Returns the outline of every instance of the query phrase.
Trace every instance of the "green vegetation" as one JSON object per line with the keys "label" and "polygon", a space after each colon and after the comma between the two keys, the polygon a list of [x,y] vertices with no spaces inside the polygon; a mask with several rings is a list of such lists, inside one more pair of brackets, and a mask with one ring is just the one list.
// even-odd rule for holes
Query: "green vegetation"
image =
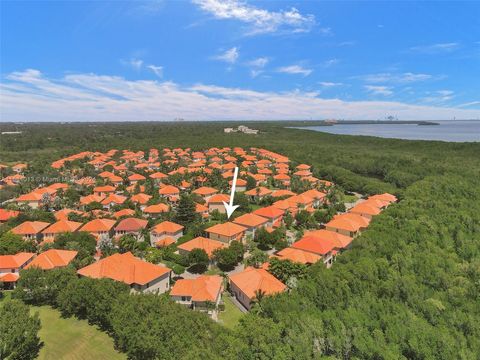
{"label": "green vegetation", "polygon": [[[22,134],[8,137],[0,146],[1,161],[30,161],[29,175],[57,176],[48,164],[60,157],[85,150],[104,151],[113,148],[138,150],[180,146],[195,149],[226,146],[263,147],[289,156],[294,166],[300,163],[312,164],[315,176],[334,181],[345,190],[369,194],[387,192],[395,193],[401,201],[385,210],[353,244],[353,248],[340,256],[332,269],[327,270],[320,264],[310,267],[289,293],[274,297],[263,297],[258,309],[242,317],[237,326],[223,327],[210,321],[204,314],[198,314],[166,301],[163,297],[118,295],[112,300],[93,285],[83,288],[84,294],[95,293],[96,302],[113,301],[109,306],[89,303],[80,307],[84,317],[96,324],[105,319],[95,308],[106,309],[110,314],[107,323],[117,346],[131,358],[280,359],[476,359],[480,353],[480,188],[480,144],[412,141],[334,135],[284,128],[276,123],[255,123],[262,132],[259,136],[223,133],[224,124],[209,123],[203,124],[57,124],[1,125],[6,131],[21,130]],[[221,253],[225,266],[240,261],[231,251]],[[300,219],[307,224],[312,218],[302,214]],[[265,246],[272,247],[273,241],[265,236]],[[315,217],[328,218],[329,214],[321,212]],[[72,307],[75,316],[83,317],[76,308]],[[292,269],[282,269],[289,275]]]}
{"label": "green vegetation", "polygon": [[226,327],[230,329],[234,329],[238,325],[240,320],[245,314],[241,312],[238,308],[232,301],[229,295],[224,294],[222,297],[224,304],[224,311],[219,313],[219,319],[221,324]]}
{"label": "green vegetation", "polygon": [[42,327],[39,333],[40,338],[44,345],[40,351],[39,356],[39,360],[55,359],[62,360],[91,359],[126,359],[125,355],[114,350],[113,340],[105,333],[88,324],[87,320],[81,320],[74,318],[61,318],[59,311],[47,306],[32,307],[32,312],[38,312]]}

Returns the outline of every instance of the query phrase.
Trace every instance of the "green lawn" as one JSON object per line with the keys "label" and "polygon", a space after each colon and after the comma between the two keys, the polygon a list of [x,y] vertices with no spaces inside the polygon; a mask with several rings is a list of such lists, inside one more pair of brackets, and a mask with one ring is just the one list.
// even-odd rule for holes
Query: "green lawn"
{"label": "green lawn", "polygon": [[[113,359],[126,359],[126,356],[114,350],[113,345],[113,340],[105,333],[90,325],[84,320],[78,320],[74,318],[61,319],[60,312],[48,306],[35,307],[31,306],[31,312],[38,312],[41,322],[41,329],[39,333],[40,338],[44,343],[39,355],[39,359],[56,359],[81,360],[100,359],[104,360]],[[0,305],[10,298],[10,292],[4,292],[4,297],[0,301]]]}
{"label": "green lawn", "polygon": [[220,323],[228,328],[233,329],[237,325],[239,321],[245,314],[240,311],[237,307],[231,300],[229,294],[223,294],[222,299],[225,304],[225,311],[219,313],[219,317]]}
{"label": "green lawn", "polygon": [[343,202],[346,203],[353,203],[357,201],[359,199],[354,195],[344,195],[343,198]]}
{"label": "green lawn", "polygon": [[41,328],[39,335],[44,345],[40,352],[39,359],[86,359],[126,359],[126,356],[114,350],[113,345],[113,340],[105,333],[90,325],[84,320],[79,320],[75,318],[63,319],[58,311],[47,306],[40,307],[32,307],[32,312],[39,312],[41,323]]}

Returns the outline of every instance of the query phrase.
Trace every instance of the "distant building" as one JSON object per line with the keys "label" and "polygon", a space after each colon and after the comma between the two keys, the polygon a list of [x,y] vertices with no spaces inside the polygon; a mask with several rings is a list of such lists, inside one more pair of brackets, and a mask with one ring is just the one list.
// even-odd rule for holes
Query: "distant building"
{"label": "distant building", "polygon": [[224,128],[224,132],[226,133],[230,133],[241,132],[247,134],[258,134],[259,130],[255,129],[251,129],[246,126],[242,125],[241,125],[236,128],[238,129],[232,128]]}

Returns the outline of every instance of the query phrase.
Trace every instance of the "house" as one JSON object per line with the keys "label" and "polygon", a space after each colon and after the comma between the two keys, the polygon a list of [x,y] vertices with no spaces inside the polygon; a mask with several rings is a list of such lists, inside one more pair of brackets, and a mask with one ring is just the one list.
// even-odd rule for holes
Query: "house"
{"label": "house", "polygon": [[33,267],[37,267],[43,270],[48,270],[56,268],[68,266],[73,260],[77,256],[78,252],[77,251],[67,250],[49,249],[35,257],[29,264],[25,266],[25,270]]}
{"label": "house", "polygon": [[291,247],[297,249],[322,256],[324,264],[329,268],[332,264],[338,251],[349,246],[351,239],[342,234],[338,234],[325,230],[321,231],[323,232],[317,231],[311,232],[304,236],[299,240],[297,242],[293,243]]}
{"label": "house", "polygon": [[139,182],[139,181],[143,181],[146,180],[145,176],[144,176],[140,174],[135,173],[131,175],[128,178],[131,184],[135,184]]}
{"label": "house", "polygon": [[153,197],[149,195],[144,193],[139,193],[134,195],[129,199],[133,202],[133,203],[138,205],[139,206],[141,210],[144,210],[146,208],[148,201]]}
{"label": "house", "polygon": [[98,195],[92,194],[86,196],[80,197],[80,204],[85,210],[85,206],[90,204],[93,203],[97,203],[101,204],[101,203],[105,198],[105,196],[101,195],[102,196]]}
{"label": "house", "polygon": [[102,259],[77,271],[80,276],[84,276],[96,279],[107,278],[124,283],[130,286],[133,292],[149,292],[161,294],[170,289],[170,278],[171,270],[165,267],[146,262],[135,257],[131,252],[121,254],[118,253]]}
{"label": "house", "polygon": [[254,238],[256,230],[267,225],[268,219],[264,217],[256,215],[252,213],[248,213],[240,216],[234,219],[233,222],[246,228],[245,235]]}
{"label": "house", "polygon": [[29,193],[21,195],[15,200],[18,203],[27,205],[33,209],[36,209],[40,207],[45,199],[44,194],[36,191],[34,191]]}
{"label": "house", "polygon": [[269,207],[260,208],[254,211],[253,210],[253,214],[264,217],[264,218],[268,219],[267,227],[276,227],[280,226],[284,214],[284,210],[282,210],[273,206],[267,206]]}
{"label": "house", "polygon": [[163,213],[165,213],[169,211],[169,207],[168,205],[163,203],[158,203],[160,204],[156,204],[147,206],[143,209],[143,213],[144,213],[151,217],[156,217]]}
{"label": "house", "polygon": [[[246,191],[247,181],[243,179],[239,178],[237,178],[235,192],[244,192]],[[233,181],[234,180],[230,180],[229,182],[229,186],[232,187]]]}
{"label": "house", "polygon": [[281,190],[276,190],[272,192],[271,196],[274,198],[285,198],[297,195],[295,193],[289,190],[283,189],[279,189]]}
{"label": "house", "polygon": [[17,217],[20,213],[19,211],[3,209],[0,209],[0,223],[3,223],[9,220],[9,219]]}
{"label": "house", "polygon": [[54,216],[57,221],[62,220],[69,220],[68,218],[69,214],[74,214],[80,216],[84,216],[85,214],[84,212],[72,209],[65,209],[67,208],[54,212]]}
{"label": "house", "polygon": [[156,172],[154,173],[149,175],[150,178],[154,180],[157,185],[161,184],[161,181],[169,176],[161,172]]}
{"label": "house", "polygon": [[349,211],[349,213],[357,214],[367,218],[367,219],[371,219],[376,215],[380,214],[381,210],[380,208],[376,206],[374,202],[372,202],[376,200],[373,199],[372,201],[367,200],[356,205],[352,208]]}
{"label": "house", "polygon": [[215,250],[228,247],[224,242],[223,242],[203,237],[197,237],[176,247],[181,255],[187,255],[194,249],[203,249],[211,259]]}
{"label": "house", "polygon": [[346,213],[337,215],[329,222],[325,224],[325,229],[331,231],[336,232],[348,236],[353,237],[360,233],[364,229],[370,224],[370,220],[360,215],[351,213]]}
{"label": "house", "polygon": [[282,260],[290,260],[290,261],[307,265],[313,264],[322,259],[321,255],[309,252],[299,249],[291,247],[287,247],[276,253],[276,257]]}
{"label": "house", "polygon": [[325,229],[319,229],[321,230],[304,231],[304,237],[308,236],[312,236],[319,239],[321,241],[332,241],[335,245],[336,250],[340,251],[350,248],[353,238],[336,232],[329,231]]}
{"label": "house", "polygon": [[50,243],[54,242],[55,238],[58,234],[77,231],[83,224],[79,222],[70,221],[66,220],[59,220],[42,231],[43,237],[42,243]]}
{"label": "house", "polygon": [[382,193],[384,194],[380,194],[374,195],[369,197],[369,199],[376,199],[390,203],[396,202],[398,201],[397,197],[391,194],[387,193]]}
{"label": "house", "polygon": [[88,232],[97,238],[97,240],[105,239],[109,239],[111,237],[113,228],[116,222],[115,220],[107,219],[95,219],[88,222],[82,226],[79,230],[80,231]]}
{"label": "house", "polygon": [[210,197],[207,203],[209,213],[210,213],[216,210],[221,213],[226,213],[226,208],[225,210],[224,202],[229,203],[229,196],[225,194],[217,194]]}
{"label": "house", "polygon": [[138,241],[143,241],[144,237],[142,231],[147,227],[148,221],[146,220],[130,217],[122,220],[116,225],[115,229],[115,237],[120,237],[124,235],[129,234],[134,235]]}
{"label": "house", "polygon": [[111,194],[101,201],[101,203],[105,209],[109,209],[114,206],[123,204],[127,199],[127,197],[120,195],[115,194]]}
{"label": "house", "polygon": [[166,185],[161,188],[158,191],[160,195],[166,198],[172,197],[178,197],[180,193],[179,189],[177,187],[170,185]]}
{"label": "house", "polygon": [[32,260],[35,255],[34,253],[21,252],[14,255],[0,255],[0,283],[4,283],[6,288],[14,288],[16,283],[19,278],[19,271],[29,264]]}
{"label": "house", "polygon": [[126,217],[126,216],[130,217],[134,215],[135,215],[135,211],[131,209],[127,208],[128,209],[123,209],[116,212],[112,214],[115,219],[118,219],[122,217]]}
{"label": "house", "polygon": [[239,302],[248,310],[250,310],[252,303],[256,298],[259,293],[267,296],[283,292],[287,289],[286,285],[269,273],[264,269],[259,269],[252,267],[248,267],[243,271],[229,276],[230,290]]}
{"label": "house", "polygon": [[204,230],[209,234],[209,239],[217,240],[225,243],[229,243],[234,240],[241,241],[243,240],[245,234],[246,228],[240,225],[236,224],[232,222],[225,222],[227,223],[217,224]]}
{"label": "house", "polygon": [[204,218],[207,218],[209,215],[208,207],[202,204],[196,203],[195,205],[196,207],[195,212],[201,215],[203,219]]}
{"label": "house", "polygon": [[318,207],[325,202],[327,193],[322,192],[315,189],[312,189],[299,194],[308,197],[312,199],[313,199],[313,207],[317,208]]}
{"label": "house", "polygon": [[252,200],[260,200],[267,196],[272,194],[273,191],[265,187],[260,187],[254,188],[245,192],[245,195],[249,196]]}
{"label": "house", "polygon": [[100,197],[106,197],[114,193],[116,189],[114,186],[106,185],[104,186],[98,186],[93,189],[94,195],[96,195]]}
{"label": "house", "polygon": [[193,191],[192,193],[201,196],[205,201],[209,202],[207,201],[214,195],[218,193],[218,190],[210,187],[203,186]]}
{"label": "house", "polygon": [[164,221],[154,226],[150,233],[150,241],[152,246],[167,246],[172,244],[178,240],[182,235],[183,237],[183,232],[184,226],[173,222],[168,221]]}
{"label": "house", "polygon": [[41,232],[50,225],[50,223],[38,221],[26,221],[12,229],[11,230],[12,233],[19,235],[26,241],[34,241],[38,242],[41,241],[41,236],[42,236]]}
{"label": "house", "polygon": [[185,305],[194,310],[204,311],[210,314],[216,311],[221,300],[221,295],[223,291],[223,278],[218,275],[203,275],[193,279],[180,279],[175,283],[170,292],[170,298],[180,304]]}

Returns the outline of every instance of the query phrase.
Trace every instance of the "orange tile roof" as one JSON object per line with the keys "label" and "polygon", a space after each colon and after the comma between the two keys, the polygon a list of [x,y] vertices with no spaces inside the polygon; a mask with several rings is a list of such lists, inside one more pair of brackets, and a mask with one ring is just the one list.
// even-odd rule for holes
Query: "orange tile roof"
{"label": "orange tile roof", "polygon": [[280,251],[276,254],[280,259],[285,260],[291,260],[289,261],[305,264],[313,264],[322,259],[322,257],[314,253],[310,252],[304,251],[300,249],[290,247],[284,249]]}
{"label": "orange tile roof", "polygon": [[256,291],[261,291],[266,295],[270,295],[282,292],[286,290],[287,286],[277,279],[272,275],[263,269],[257,269],[253,267],[248,267],[243,271],[229,276],[230,281],[238,287],[250,300],[256,297]]}
{"label": "orange tile roof", "polygon": [[112,203],[117,204],[123,204],[127,199],[127,197],[120,195],[115,194],[111,194],[101,201],[102,206],[103,205],[108,205]]}
{"label": "orange tile roof", "polygon": [[164,247],[169,246],[175,243],[176,243],[176,239],[173,238],[169,236],[168,236],[156,241],[155,244],[158,247]]}
{"label": "orange tile roof", "polygon": [[106,186],[98,186],[93,189],[94,192],[100,192],[104,193],[109,192],[114,192],[116,190],[115,187],[108,185],[104,185]]}
{"label": "orange tile roof", "polygon": [[171,185],[167,185],[163,187],[158,191],[160,195],[174,195],[179,194],[180,190],[176,187]]}
{"label": "orange tile roof", "polygon": [[232,222],[225,222],[227,223],[217,224],[206,229],[205,231],[209,233],[219,234],[220,235],[229,237],[234,236],[240,234],[246,230],[246,228]]}
{"label": "orange tile roof", "polygon": [[196,203],[196,210],[194,210],[198,213],[208,212],[206,211],[208,211],[208,207],[207,207],[202,204]]}
{"label": "orange tile roof", "polygon": [[357,214],[347,213],[337,215],[329,222],[325,226],[349,231],[354,232],[358,231],[362,228],[366,228],[370,222],[370,220]]}
{"label": "orange tile roof", "polygon": [[156,172],[154,173],[149,175],[150,178],[155,179],[160,179],[168,177],[167,175],[161,172]]}
{"label": "orange tile roof", "polygon": [[0,255],[0,269],[14,269],[19,268],[22,266],[27,262],[36,254],[33,253],[21,252],[14,255]]}
{"label": "orange tile roof", "polygon": [[146,262],[134,257],[132,253],[128,252],[123,254],[115,254],[100,260],[77,271],[79,275],[95,278],[108,278],[125,283],[129,285],[134,284],[144,285],[167,274],[171,271],[170,269],[162,266],[156,265]]}
{"label": "orange tile roof", "polygon": [[14,234],[21,235],[39,234],[40,232],[50,225],[50,223],[38,221],[26,221],[12,229],[11,230]]}
{"label": "orange tile roof", "polygon": [[201,187],[193,191],[194,194],[197,194],[202,196],[211,195],[218,193],[218,190],[211,187]]}
{"label": "orange tile roof", "polygon": [[163,203],[158,203],[160,204],[156,204],[148,206],[142,211],[145,213],[155,214],[159,213],[168,212],[169,210],[169,206]]}
{"label": "orange tile roof", "polygon": [[221,204],[224,202],[229,202],[229,196],[225,194],[215,194],[208,199],[208,204],[216,204],[220,203]]}
{"label": "orange tile roof", "polygon": [[218,249],[227,247],[227,245],[223,242],[203,237],[198,237],[177,246],[177,248],[188,252],[192,251],[194,249],[203,249],[207,254],[210,258],[212,256],[214,251]]}
{"label": "orange tile roof", "polygon": [[70,221],[66,220],[59,220],[42,231],[43,234],[55,234],[67,232],[73,232],[80,228],[83,224],[79,222]]}
{"label": "orange tile roof", "polygon": [[3,273],[5,274],[0,274],[0,282],[7,283],[16,282],[19,278],[19,274],[13,273]]}
{"label": "orange tile roof", "polygon": [[85,196],[84,196],[80,198],[80,204],[85,205],[95,202],[101,203],[101,201],[106,197],[102,196],[98,196],[94,194],[89,195]]}
{"label": "orange tile roof", "polygon": [[23,201],[30,202],[41,201],[43,197],[43,196],[41,193],[37,192],[34,192],[36,191],[21,195],[15,200],[18,201]]}
{"label": "orange tile roof", "polygon": [[79,229],[80,231],[91,232],[95,233],[98,232],[107,232],[111,230],[115,224],[116,222],[115,220],[107,219],[94,219],[85,224],[84,226]]}
{"label": "orange tile roof", "polygon": [[380,199],[381,200],[391,202],[389,203],[395,202],[398,200],[394,195],[387,193],[383,193],[385,194],[379,194],[371,196],[370,198],[376,199]]}
{"label": "orange tile roof", "polygon": [[272,190],[269,189],[265,187],[256,187],[258,188],[254,188],[245,192],[246,195],[253,196],[264,196],[268,195],[272,193]]}
{"label": "orange tile roof", "polygon": [[170,292],[170,296],[184,296],[191,297],[191,301],[201,302],[208,301],[215,302],[219,297],[223,287],[223,278],[218,275],[202,275],[195,279],[181,279],[177,281]]}
{"label": "orange tile roof", "polygon": [[38,267],[44,270],[48,270],[54,268],[67,266],[76,256],[78,252],[77,251],[65,250],[50,249],[40,254],[29,263],[25,268],[26,269],[34,267]]}
{"label": "orange tile roof", "polygon": [[140,204],[146,204],[152,197],[153,196],[143,193],[139,193],[134,195],[129,199],[132,201],[132,202]]}
{"label": "orange tile roof", "polygon": [[0,222],[4,222],[19,215],[20,213],[19,211],[3,209],[0,209]]}
{"label": "orange tile roof", "polygon": [[258,227],[267,223],[269,221],[265,217],[259,216],[251,213],[247,213],[238,217],[233,220],[234,223],[247,227]]}
{"label": "orange tile roof", "polygon": [[311,198],[319,200],[325,198],[327,194],[323,192],[319,191],[315,189],[311,189],[300,194]]}
{"label": "orange tile roof", "polygon": [[379,207],[375,206],[374,202],[369,202],[368,200],[366,201],[358,204],[349,210],[350,213],[359,214],[365,214],[373,216],[376,215],[380,214],[381,211]]}
{"label": "orange tile roof", "polygon": [[68,220],[68,216],[71,212],[72,213],[82,216],[84,215],[84,212],[72,209],[61,209],[63,210],[56,211],[54,214],[55,219],[58,220]]}
{"label": "orange tile roof", "polygon": [[266,207],[258,209],[253,212],[254,214],[268,218],[268,219],[272,219],[277,218],[283,215],[284,211],[273,206],[268,206],[270,207]]}
{"label": "orange tile roof", "polygon": [[144,176],[140,174],[135,173],[131,175],[127,178],[131,181],[141,181],[146,179],[145,176]]}
{"label": "orange tile roof", "polygon": [[[242,187],[240,186],[245,186],[247,185],[247,181],[243,179],[239,178],[237,178],[236,185],[237,186]],[[233,180],[230,180],[229,183],[230,187],[233,184]]]}
{"label": "orange tile roof", "polygon": [[325,255],[334,250],[336,246],[335,242],[329,239],[324,239],[320,240],[319,238],[312,236],[304,236],[303,238],[293,244],[292,243],[292,247],[298,249],[310,252],[316,254]]}
{"label": "orange tile roof", "polygon": [[154,226],[156,227],[152,228],[152,232],[159,234],[166,233],[175,233],[179,231],[184,229],[184,226],[181,225],[173,222],[168,221],[164,221]]}
{"label": "orange tile roof", "polygon": [[282,190],[276,190],[272,193],[272,197],[277,197],[292,196],[296,195],[295,193],[289,190],[284,190],[280,189]]}
{"label": "orange tile roof", "polygon": [[335,248],[339,249],[343,249],[349,246],[353,239],[353,238],[342,234],[330,231],[324,229],[319,230],[307,231],[304,233],[304,237],[309,236],[315,237],[321,241],[327,240],[332,242],[335,244]]}
{"label": "orange tile roof", "polygon": [[115,231],[129,231],[136,232],[141,231],[141,230],[146,228],[148,221],[146,220],[130,217],[131,218],[126,218],[120,221],[118,225],[115,227]]}
{"label": "orange tile roof", "polygon": [[113,216],[117,219],[123,216],[131,216],[135,214],[135,211],[131,209],[123,209],[114,213]]}
{"label": "orange tile roof", "polygon": [[297,168],[295,169],[300,170],[308,170],[312,167],[309,165],[305,164],[301,164],[295,167]]}

